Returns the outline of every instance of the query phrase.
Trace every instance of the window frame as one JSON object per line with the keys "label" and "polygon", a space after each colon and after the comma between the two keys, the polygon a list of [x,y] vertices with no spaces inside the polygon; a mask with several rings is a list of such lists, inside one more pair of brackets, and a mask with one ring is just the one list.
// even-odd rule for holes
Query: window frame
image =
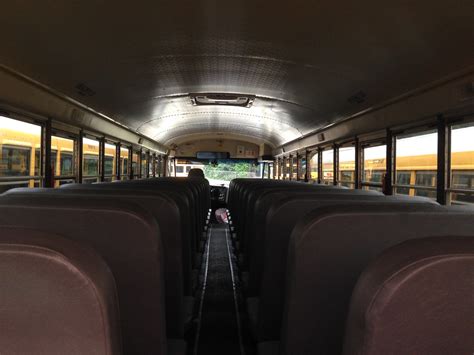
{"label": "window frame", "polygon": [[[437,189],[438,167],[438,146],[435,153],[436,159],[434,166],[434,170],[422,170],[420,169],[410,170],[410,180],[409,184],[399,184],[398,181],[397,157],[397,148],[398,139],[401,139],[426,135],[434,133],[438,135],[437,129],[432,126],[423,125],[415,128],[396,132],[393,135],[393,162],[392,160],[393,168],[393,172],[392,183],[393,193],[403,195],[415,197],[415,196],[430,197],[422,194],[417,194],[418,191],[429,193],[434,191],[436,195],[429,198],[437,199],[436,193]],[[434,186],[430,186],[418,185],[417,183],[419,172],[426,172],[434,172],[435,177]],[[399,193],[397,189],[408,189],[408,194]],[[438,136],[436,136],[437,146],[439,141]],[[410,183],[413,178],[415,183],[413,184]]]}
{"label": "window frame", "polygon": [[[321,149],[319,147],[308,150],[307,156],[308,156],[307,168],[308,172],[308,182],[313,183],[321,183],[320,163],[321,159]],[[314,156],[317,156],[316,168],[315,171],[314,171],[312,162]],[[317,175],[315,179],[313,179],[311,173],[315,172]]]}
{"label": "window frame", "polygon": [[[60,175],[56,174],[57,170],[55,166],[55,172],[52,177],[53,181],[53,186],[58,187],[66,183],[74,183],[78,181],[78,155],[79,143],[78,145],[79,135],[70,133],[64,131],[53,129],[51,137],[51,145],[54,138],[58,138],[72,141],[72,173],[70,174],[62,174],[62,162],[63,152],[68,153],[71,151],[57,147],[57,153],[59,153],[59,159],[57,159],[59,164],[59,169]],[[51,152],[53,152],[52,147],[51,148]]]}
{"label": "window frame", "polygon": [[[453,183],[452,154],[451,147],[452,149],[452,133],[453,127],[458,126],[463,126],[474,127],[474,113],[460,119],[451,119],[446,121],[447,138],[446,143],[446,172],[446,186],[445,190],[446,202],[447,205],[453,205],[452,194],[457,193],[467,195],[474,198],[474,184],[472,189],[468,189],[456,188],[452,187]],[[457,202],[453,204],[460,205],[473,205],[469,202],[465,203],[457,201]],[[474,175],[474,170],[472,172]]]}
{"label": "window frame", "polygon": [[[337,175],[336,180],[338,186],[343,186],[347,187],[351,189],[357,189],[357,177],[358,173],[357,170],[358,166],[357,161],[357,153],[358,155],[357,142],[355,141],[346,142],[341,144],[337,146],[337,166],[336,171],[337,169]],[[342,181],[341,176],[341,171],[340,150],[342,148],[354,148],[354,166],[353,170],[349,170],[354,173],[350,175],[354,178],[349,181]],[[351,188],[342,184],[348,184],[352,186]]]}
{"label": "window frame", "polygon": [[[44,186],[45,177],[43,163],[44,159],[45,125],[45,121],[41,121],[18,115],[9,115],[8,113],[2,112],[0,118],[4,117],[7,119],[29,124],[39,127],[39,141],[38,145],[34,144],[25,148],[30,149],[30,166],[28,170],[29,174],[28,176],[0,176],[0,186],[4,186],[15,185],[11,188],[20,187],[19,184],[26,184],[30,188]],[[38,175],[35,174],[36,150],[39,150]],[[8,143],[6,144],[0,144],[0,149],[4,146],[15,146],[17,145]]]}
{"label": "window frame", "polygon": [[375,190],[383,190],[384,186],[384,176],[387,172],[387,153],[385,154],[384,163],[384,169],[382,175],[382,182],[365,181],[364,176],[365,178],[364,170],[365,172],[365,156],[364,158],[365,149],[380,146],[385,146],[387,152],[387,141],[386,137],[375,140],[361,142],[360,153],[360,189],[366,189],[370,190],[371,188],[375,188]]}
{"label": "window frame", "polygon": [[[98,182],[102,181],[102,172],[101,166],[103,158],[102,159],[103,153],[103,138],[98,137],[94,135],[88,134],[83,134],[81,138],[82,138],[82,155],[81,153],[82,162],[81,166],[82,170],[81,179],[81,183],[91,183]],[[95,141],[98,143],[98,149],[97,160],[98,158],[97,165],[98,163],[97,175],[86,175],[84,170],[85,168],[85,163],[86,155],[93,155],[86,152],[84,148],[84,139],[87,139]]]}
{"label": "window frame", "polygon": [[[321,174],[320,183],[327,185],[334,185],[336,180],[336,177],[334,173],[336,169],[336,167],[337,161],[333,158],[335,158],[335,153],[337,148],[333,145],[324,145],[320,150],[320,155],[318,159],[321,159],[321,162],[319,163],[321,171],[320,172]],[[327,181],[324,177],[324,152],[329,152],[327,151],[332,151],[332,170],[331,168],[332,179]]]}

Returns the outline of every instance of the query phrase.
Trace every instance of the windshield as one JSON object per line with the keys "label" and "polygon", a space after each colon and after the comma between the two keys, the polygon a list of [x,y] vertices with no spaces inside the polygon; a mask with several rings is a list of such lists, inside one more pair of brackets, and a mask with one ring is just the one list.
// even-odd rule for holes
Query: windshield
{"label": "windshield", "polygon": [[231,180],[235,178],[260,178],[262,173],[262,164],[259,164],[256,160],[244,159],[222,159],[210,161],[195,161],[176,159],[176,176],[187,176],[187,174],[191,168],[198,168],[203,170],[205,177],[209,181],[210,185],[217,186],[224,186],[228,187]]}

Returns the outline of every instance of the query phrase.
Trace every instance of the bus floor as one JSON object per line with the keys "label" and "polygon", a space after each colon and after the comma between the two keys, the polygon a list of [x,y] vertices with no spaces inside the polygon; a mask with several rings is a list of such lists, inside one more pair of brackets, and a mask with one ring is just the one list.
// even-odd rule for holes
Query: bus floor
{"label": "bus floor", "polygon": [[189,353],[195,355],[212,355],[216,354],[239,355],[250,355],[255,354],[244,315],[242,297],[240,291],[237,265],[227,224],[212,223],[209,228],[203,261],[204,265],[201,277],[201,288],[199,294],[199,310],[194,340]]}

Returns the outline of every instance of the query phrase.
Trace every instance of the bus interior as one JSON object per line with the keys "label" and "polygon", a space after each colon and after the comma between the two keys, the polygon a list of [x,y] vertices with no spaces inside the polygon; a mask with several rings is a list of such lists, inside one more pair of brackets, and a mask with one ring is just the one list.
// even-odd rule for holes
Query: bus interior
{"label": "bus interior", "polygon": [[474,354],[474,8],[472,0],[444,1],[342,2],[260,0],[252,1],[74,1],[46,0],[2,2],[0,17],[0,355],[41,354],[136,355],[435,355]]}

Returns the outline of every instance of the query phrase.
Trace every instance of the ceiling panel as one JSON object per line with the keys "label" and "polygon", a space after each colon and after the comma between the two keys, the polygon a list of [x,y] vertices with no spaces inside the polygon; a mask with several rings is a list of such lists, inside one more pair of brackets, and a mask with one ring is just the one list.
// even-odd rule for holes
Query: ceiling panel
{"label": "ceiling panel", "polygon": [[[342,2],[292,1],[131,1],[13,1],[3,4],[0,14],[0,62],[64,93],[140,132],[161,142],[170,144],[186,135],[206,133],[233,133],[264,141],[277,146],[343,118],[474,64],[474,26],[472,1],[460,0],[449,4],[425,0],[388,3],[377,1]],[[256,95],[257,99],[251,108],[192,106],[187,94],[202,92],[238,93]],[[78,83],[90,89],[90,96],[83,96],[77,90]],[[359,103],[349,99],[362,91],[366,98]]]}

